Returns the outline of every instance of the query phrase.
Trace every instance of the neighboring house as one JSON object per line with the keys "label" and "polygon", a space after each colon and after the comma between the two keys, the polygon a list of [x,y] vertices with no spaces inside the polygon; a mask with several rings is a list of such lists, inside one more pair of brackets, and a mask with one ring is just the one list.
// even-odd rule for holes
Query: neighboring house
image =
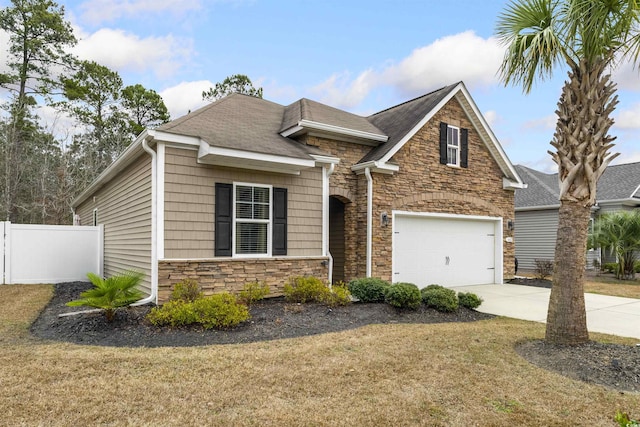
{"label": "neighboring house", "polygon": [[[535,259],[553,260],[558,223],[559,197],[559,185],[557,173],[547,174],[519,165],[515,165],[517,172],[527,185],[525,189],[517,189],[515,196],[516,211],[515,234],[516,256],[521,270],[526,271],[535,271]],[[592,209],[592,220],[604,213],[621,210],[630,210],[640,208],[640,162],[608,166],[598,182],[596,204]],[[615,262],[609,254],[592,249],[587,252],[587,268],[593,268],[593,262]]]}
{"label": "neighboring house", "polygon": [[144,131],[120,157],[72,203],[80,224],[104,224],[104,266],[106,276],[131,267],[146,272],[145,286],[151,301],[166,301],[173,285],[186,278],[197,279],[206,292],[237,291],[248,281],[265,281],[277,295],[289,276],[313,275],[332,282],[370,276],[425,285],[436,283],[447,286],[501,282],[514,274],[514,245],[510,225],[514,218],[514,190],[524,185],[472,99],[462,81],[364,118],[305,98],[286,106],[236,93],[153,130]]}

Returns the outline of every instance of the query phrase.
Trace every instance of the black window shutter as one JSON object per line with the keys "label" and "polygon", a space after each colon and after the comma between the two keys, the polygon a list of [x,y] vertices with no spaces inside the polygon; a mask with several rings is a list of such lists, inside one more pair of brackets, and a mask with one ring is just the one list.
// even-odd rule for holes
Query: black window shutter
{"label": "black window shutter", "polygon": [[233,196],[233,184],[217,183],[215,185],[215,256],[232,256],[232,226],[233,220],[232,216],[233,210],[232,204]]}
{"label": "black window shutter", "polygon": [[460,134],[461,142],[460,166],[463,168],[468,168],[468,129],[462,128]]}
{"label": "black window shutter", "polygon": [[273,188],[273,223],[272,246],[272,255],[287,255],[287,188]]}
{"label": "black window shutter", "polygon": [[447,136],[448,124],[441,121],[440,126],[440,138],[439,142],[440,152],[440,164],[447,164]]}

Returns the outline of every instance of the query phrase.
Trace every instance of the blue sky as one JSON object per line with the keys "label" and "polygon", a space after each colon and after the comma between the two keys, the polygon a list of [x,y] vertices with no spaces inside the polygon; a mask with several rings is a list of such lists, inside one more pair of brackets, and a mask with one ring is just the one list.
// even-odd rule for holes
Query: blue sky
{"label": "blue sky", "polygon": [[[553,171],[554,165],[547,153],[555,124],[554,113],[566,71],[560,68],[552,80],[537,84],[529,95],[524,95],[519,87],[505,87],[498,80],[497,72],[504,50],[492,36],[497,17],[508,1],[489,0],[357,1],[129,0],[86,0],[82,1],[60,1],[80,41],[74,52],[82,58],[94,60],[119,72],[127,84],[140,83],[161,93],[174,119],[202,105],[201,92],[231,74],[245,74],[264,89],[264,98],[283,104],[305,97],[359,114],[366,115],[461,80],[465,82],[478,106],[514,164],[524,164],[540,170]],[[613,73],[618,84],[620,103],[614,115],[616,122],[611,132],[618,137],[616,149],[621,154],[616,164],[640,160],[640,76],[627,64]],[[53,122],[51,111],[42,110],[43,119]],[[0,34],[0,43],[6,45],[6,35]],[[9,4],[8,0],[0,0],[1,8]]]}

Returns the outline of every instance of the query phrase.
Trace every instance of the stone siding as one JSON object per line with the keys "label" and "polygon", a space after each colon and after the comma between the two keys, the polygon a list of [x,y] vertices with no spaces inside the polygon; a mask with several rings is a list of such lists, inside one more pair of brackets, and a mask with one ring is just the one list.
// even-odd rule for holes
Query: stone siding
{"label": "stone siding", "polygon": [[289,257],[276,257],[274,258],[241,258],[233,259],[229,258],[198,260],[165,260],[159,261],[158,276],[158,286],[159,290],[158,301],[161,304],[167,301],[175,284],[185,279],[192,279],[198,282],[206,295],[223,292],[239,293],[246,283],[254,281],[265,282],[270,288],[270,296],[281,296],[284,285],[290,277],[299,276],[314,276],[328,282],[328,263],[325,257],[308,257],[303,258]]}
{"label": "stone siding", "polygon": [[[503,218],[503,273],[505,280],[514,276],[514,244],[504,241],[508,237],[513,237],[513,231],[507,230],[507,220],[514,220],[514,192],[503,189],[502,172],[464,112],[457,100],[452,99],[392,157],[391,162],[400,165],[400,170],[393,175],[374,174],[372,260],[372,275],[388,280],[392,279],[392,253],[392,214],[393,210],[499,217]],[[439,125],[440,121],[468,129],[468,169],[439,164]],[[389,225],[383,228],[379,222],[382,212],[389,214]]]}

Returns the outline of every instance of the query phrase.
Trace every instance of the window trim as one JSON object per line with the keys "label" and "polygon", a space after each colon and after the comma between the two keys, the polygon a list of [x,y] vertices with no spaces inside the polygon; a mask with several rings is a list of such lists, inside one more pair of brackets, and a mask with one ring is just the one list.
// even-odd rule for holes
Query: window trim
{"label": "window trim", "polygon": [[[273,239],[272,235],[273,231],[273,185],[242,182],[233,182],[232,211],[232,257],[237,258],[267,258],[272,257],[272,243]],[[268,188],[269,192],[269,204],[268,208],[269,218],[268,220],[251,219],[240,219],[239,223],[252,223],[267,224],[267,249],[266,253],[254,254],[249,254],[237,253],[236,224],[238,223],[236,215],[236,203],[237,187],[242,186],[256,188]]]}
{"label": "window trim", "polygon": [[[447,166],[460,167],[460,163],[462,150],[461,143],[461,128],[453,125],[447,124],[447,145],[446,143]],[[455,129],[457,132],[457,145],[449,144],[449,135],[450,129]],[[454,149],[456,153],[456,163],[451,163],[449,159],[449,149]]]}
{"label": "window trim", "polygon": [[94,208],[92,214],[92,224],[93,226],[97,226],[98,224],[98,209],[96,208]]}

